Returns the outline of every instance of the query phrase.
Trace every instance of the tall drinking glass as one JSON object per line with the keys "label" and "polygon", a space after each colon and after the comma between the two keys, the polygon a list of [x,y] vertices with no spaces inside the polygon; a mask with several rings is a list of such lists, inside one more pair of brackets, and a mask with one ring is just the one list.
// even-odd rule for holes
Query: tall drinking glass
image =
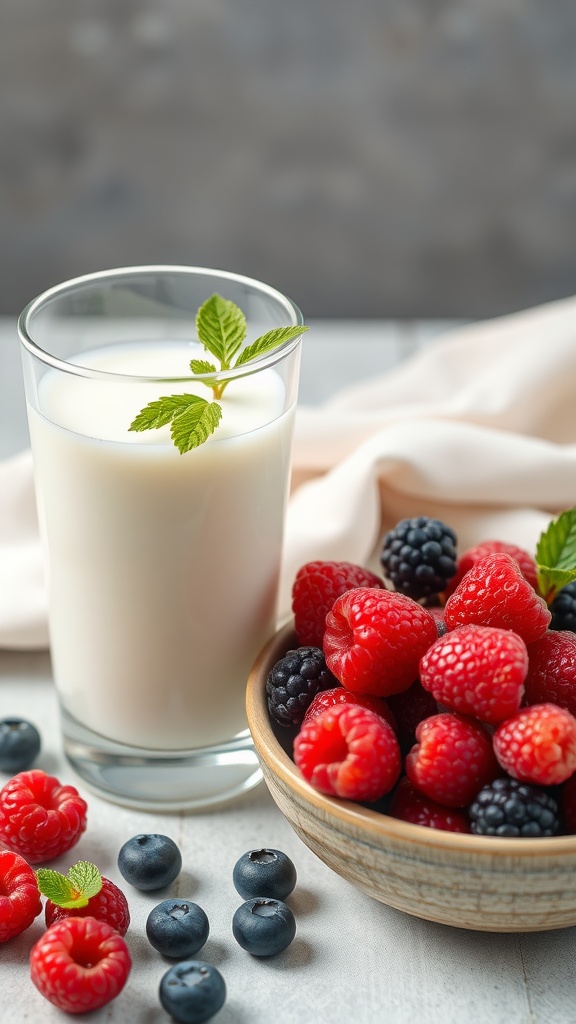
{"label": "tall drinking glass", "polygon": [[206,442],[182,455],[172,443],[169,425],[139,433],[128,429],[143,406],[164,396],[191,392],[211,398],[201,377],[191,377],[190,360],[207,357],[196,335],[195,316],[199,307],[215,293],[241,307],[247,322],[246,345],[276,327],[302,326],[301,312],[289,299],[263,283],[230,273],[199,268],[158,266],[120,269],[82,277],[53,288],[30,303],[19,322],[38,508],[47,569],[51,650],[66,756],[86,783],[116,802],[149,809],[201,808],[234,797],[261,779],[244,714],[245,685],[253,659],[275,628],[278,581],[289,480],[292,429],[298,386],[300,335],[286,341],[272,352],[216,375],[222,386],[220,424]]}

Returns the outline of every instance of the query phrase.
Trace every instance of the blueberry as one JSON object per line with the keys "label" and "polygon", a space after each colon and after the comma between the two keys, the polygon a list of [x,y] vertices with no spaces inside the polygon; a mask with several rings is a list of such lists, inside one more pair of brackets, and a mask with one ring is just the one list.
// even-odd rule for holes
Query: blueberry
{"label": "blueberry", "polygon": [[162,902],[151,911],[146,922],[146,933],[149,941],[153,947],[165,956],[182,960],[197,953],[207,941],[209,930],[208,917],[200,906],[191,901],[172,898]]}
{"label": "blueberry", "polygon": [[29,768],[40,751],[41,741],[38,730],[31,722],[17,718],[7,718],[0,721],[0,771],[14,774]]}
{"label": "blueberry", "polygon": [[183,961],[170,968],[162,978],[160,983],[159,996],[163,1008],[180,1024],[200,1024],[215,1015],[224,1004],[226,997],[226,988],[224,980],[218,969],[203,961]]}
{"label": "blueberry", "polygon": [[256,898],[244,902],[234,914],[232,925],[233,935],[241,947],[254,956],[263,957],[273,956],[283,951],[292,941],[296,932],[296,924],[291,909],[284,903],[276,899]]}
{"label": "blueberry", "polygon": [[279,900],[284,900],[294,889],[297,876],[293,862],[283,852],[273,849],[260,849],[247,852],[238,860],[233,870],[233,882],[237,891],[245,900],[257,897],[268,897]]}
{"label": "blueberry", "polygon": [[177,877],[182,867],[181,853],[173,840],[166,836],[158,834],[140,834],[127,841],[122,847],[118,856],[118,867],[123,877],[137,889],[150,891],[165,887]]}

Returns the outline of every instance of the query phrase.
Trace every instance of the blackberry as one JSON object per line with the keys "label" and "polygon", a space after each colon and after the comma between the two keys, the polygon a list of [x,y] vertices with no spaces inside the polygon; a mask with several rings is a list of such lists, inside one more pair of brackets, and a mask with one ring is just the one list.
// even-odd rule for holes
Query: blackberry
{"label": "blackberry", "polygon": [[565,630],[576,632],[576,580],[562,588],[550,604],[550,610],[552,614],[552,618],[550,624],[550,628],[556,630]]}
{"label": "blackberry", "polygon": [[268,675],[266,683],[266,689],[269,713],[278,724],[287,727],[300,725],[308,708],[316,694],[321,690],[335,687],[339,684],[326,665],[323,652],[317,647],[301,647],[290,651],[272,667]]}
{"label": "blackberry", "polygon": [[468,810],[473,834],[490,836],[536,838],[556,835],[560,829],[560,816],[557,802],[545,789],[510,778],[497,778],[494,782],[484,787],[478,794]]}
{"label": "blackberry", "polygon": [[395,590],[417,600],[443,591],[457,570],[456,535],[452,529],[439,520],[423,516],[401,520],[384,538],[380,559],[385,576],[393,583]]}

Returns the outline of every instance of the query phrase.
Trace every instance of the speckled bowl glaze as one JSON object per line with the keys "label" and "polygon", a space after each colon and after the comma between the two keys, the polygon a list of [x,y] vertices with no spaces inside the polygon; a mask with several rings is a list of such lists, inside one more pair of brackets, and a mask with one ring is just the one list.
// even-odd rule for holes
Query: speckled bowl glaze
{"label": "speckled bowl glaze", "polygon": [[298,642],[290,625],[278,632],[258,657],[250,676],[247,691],[248,720],[266,784],[275,802],[303,842],[336,873],[379,901],[417,917],[452,926],[481,931],[514,932],[551,930],[576,925],[576,836],[562,836],[549,839],[502,839],[450,833],[409,824],[356,804],[323,795],[307,783],[280,740],[280,731],[270,722],[264,685],[271,666]]}

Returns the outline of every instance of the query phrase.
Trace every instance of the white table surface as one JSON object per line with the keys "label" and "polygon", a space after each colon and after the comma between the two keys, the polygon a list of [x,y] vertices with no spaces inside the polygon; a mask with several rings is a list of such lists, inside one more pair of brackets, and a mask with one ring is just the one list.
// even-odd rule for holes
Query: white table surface
{"label": "white table surface", "polygon": [[[465,1024],[561,1024],[576,1021],[576,929],[519,935],[473,933],[421,921],[375,902],[335,875],[300,842],[273,803],[263,784],[234,804],[208,813],[160,815],[122,809],[86,792],[61,755],[57,708],[48,654],[0,651],[0,716],[21,715],[37,722],[43,737],[43,749],[36,766],[78,786],[89,803],[88,829],[77,847],[52,865],[64,870],[78,859],[94,860],[104,874],[121,885],[129,900],[133,920],[127,936],[134,967],[123,994],[102,1010],[75,1018],[80,1021],[160,1024],[169,1020],[156,998],[159,980],[170,964],[148,945],[143,928],[148,912],[160,900],[174,894],[202,905],[212,925],[209,940],[198,956],[218,966],[225,978],[229,995],[225,1006],[214,1019],[215,1024]],[[321,400],[344,383],[382,371],[450,325],[409,323],[315,321],[305,343],[300,399],[309,403]],[[235,860],[248,849],[265,846],[281,848],[293,859],[298,871],[298,885],[288,900],[298,921],[295,942],[280,956],[266,960],[253,959],[236,944],[231,931],[232,914],[241,901],[230,880]],[[40,996],[28,978],[28,952],[44,928],[41,917],[23,935],[0,947],[0,1021],[4,1024],[41,1024],[68,1019]],[[157,831],[172,836],[183,853],[183,871],[172,887],[160,893],[140,894],[121,879],[115,862],[121,844],[136,833]],[[0,319],[0,458],[25,447],[27,436],[14,321]]]}

